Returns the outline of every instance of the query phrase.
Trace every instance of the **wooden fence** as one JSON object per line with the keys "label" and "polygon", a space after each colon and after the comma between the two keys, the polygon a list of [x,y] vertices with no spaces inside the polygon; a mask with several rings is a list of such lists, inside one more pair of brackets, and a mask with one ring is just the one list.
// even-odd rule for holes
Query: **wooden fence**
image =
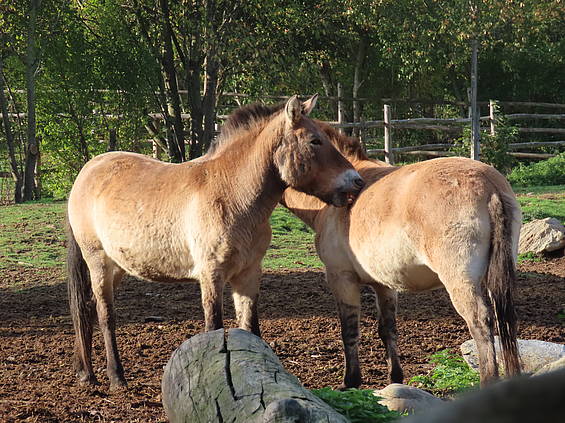
{"label": "wooden fence", "polygon": [[[390,105],[385,104],[383,108],[383,120],[352,122],[344,122],[342,118],[343,114],[338,112],[338,121],[329,123],[336,127],[342,129],[355,129],[363,137],[363,132],[371,128],[384,128],[384,149],[368,149],[367,152],[371,155],[383,154],[386,162],[394,164],[396,155],[400,154],[421,155],[440,157],[455,154],[448,151],[454,145],[449,143],[439,143],[398,147],[394,147],[393,129],[400,129],[448,131],[462,131],[463,127],[468,126],[472,123],[472,118],[450,118],[446,119],[432,118],[392,119]],[[543,147],[556,147],[565,146],[565,141],[548,141],[546,142],[522,142],[509,144],[509,154],[519,158],[538,159],[545,159],[555,156],[552,154],[514,151]],[[544,114],[516,113],[503,115],[507,121],[515,121],[532,119],[565,121],[565,114]],[[489,116],[480,116],[479,121],[488,123],[488,127],[482,127],[481,132],[489,132],[491,136],[496,134],[497,117],[495,103],[494,101],[489,101]],[[546,127],[542,128],[530,127],[521,127],[516,129],[521,133],[565,134],[565,128]],[[500,105],[550,107],[565,108],[563,104],[520,102],[501,102]]]}

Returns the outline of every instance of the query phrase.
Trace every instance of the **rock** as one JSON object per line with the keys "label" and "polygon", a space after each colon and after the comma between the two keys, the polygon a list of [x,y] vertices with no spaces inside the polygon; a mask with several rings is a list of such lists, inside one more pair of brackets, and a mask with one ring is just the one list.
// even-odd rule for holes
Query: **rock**
{"label": "rock", "polygon": [[565,414],[565,403],[564,399],[565,385],[565,368],[559,371],[547,373],[537,377],[522,376],[490,385],[480,390],[466,394],[450,402],[446,402],[426,412],[399,420],[398,423],[508,423],[528,423],[537,422],[544,423],[563,422]]}
{"label": "rock", "polygon": [[230,329],[226,334],[222,329],[193,336],[175,350],[165,368],[162,383],[162,400],[165,411],[170,422],[197,423],[219,422],[244,423],[291,423],[295,422],[308,423],[347,423],[347,419],[301,385],[297,378],[286,371],[270,347],[258,337],[244,330]]}
{"label": "rock", "polygon": [[416,413],[422,410],[425,410],[433,406],[444,402],[440,399],[427,392],[417,388],[397,383],[393,383],[381,390],[375,390],[374,395],[383,398],[378,402],[392,410],[404,413],[402,412]]}
{"label": "rock", "polygon": [[[517,339],[522,366],[522,371],[526,373],[533,373],[540,369],[544,366],[559,359],[565,355],[565,345],[536,340],[525,340]],[[478,371],[478,358],[476,346],[474,340],[468,340],[462,344],[460,348],[462,353],[463,357],[469,366]],[[502,373],[504,373],[499,337],[495,337],[495,345],[498,363]]]}
{"label": "rock", "polygon": [[522,226],[520,234],[519,249],[520,254],[529,252],[538,253],[555,251],[565,247],[565,226],[558,220],[554,218],[544,218],[546,219],[534,220]]}
{"label": "rock", "polygon": [[565,356],[563,356],[563,357],[544,366],[536,372],[535,372],[533,376],[538,376],[547,373],[556,371],[561,369],[565,369]]}

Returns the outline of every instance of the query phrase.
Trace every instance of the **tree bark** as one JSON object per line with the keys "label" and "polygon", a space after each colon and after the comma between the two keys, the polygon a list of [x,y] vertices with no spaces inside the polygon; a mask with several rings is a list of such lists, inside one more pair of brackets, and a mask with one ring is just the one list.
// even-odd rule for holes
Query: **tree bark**
{"label": "tree bark", "polygon": [[165,368],[162,384],[162,396],[164,408],[171,423],[182,422],[198,423],[211,422],[253,423],[274,422],[281,423],[300,422],[304,423],[325,422],[344,423],[348,420],[303,387],[296,377],[287,372],[282,366],[278,358],[264,341],[249,332],[238,329],[230,329],[227,334],[222,329],[197,335],[186,341],[175,351]]}
{"label": "tree bark", "polygon": [[14,200],[16,204],[23,202],[22,191],[23,180],[21,172],[16,159],[15,146],[15,139],[12,131],[10,118],[8,113],[7,100],[4,92],[5,88],[3,76],[3,59],[0,54],[0,110],[2,114],[3,124],[4,129],[7,142],[8,153],[10,162],[12,176],[14,180],[15,184]]}
{"label": "tree bark", "polygon": [[[355,62],[353,86],[352,90],[353,98],[353,122],[359,122],[361,117],[361,104],[357,99],[363,80],[364,68],[366,60],[366,54],[368,42],[367,34],[361,33]],[[353,132],[354,136],[359,137],[360,133],[360,129],[354,129]]]}
{"label": "tree bark", "polygon": [[41,0],[30,0],[27,47],[25,64],[26,70],[27,112],[27,143],[24,173],[23,197],[24,201],[30,201],[37,197],[35,176],[36,172],[36,168],[39,152],[39,147],[36,136],[36,119],[35,106],[36,98],[35,79],[39,61],[36,35],[37,19],[37,15]]}
{"label": "tree bark", "polygon": [[172,27],[170,21],[170,14],[168,0],[160,0],[161,11],[163,18],[162,28],[163,46],[163,53],[162,64],[165,77],[165,89],[167,100],[167,104],[168,114],[171,120],[170,125],[172,128],[173,136],[168,140],[171,159],[175,162],[181,162],[186,160],[184,137],[184,126],[182,120],[181,111],[176,72],[174,64],[174,57],[172,37]]}
{"label": "tree bark", "polygon": [[206,65],[206,81],[203,102],[204,124],[201,141],[199,147],[198,156],[202,154],[203,150],[207,150],[213,138],[214,134],[216,115],[216,104],[218,80],[219,64],[216,58],[216,53],[215,49],[211,49],[208,54]]}

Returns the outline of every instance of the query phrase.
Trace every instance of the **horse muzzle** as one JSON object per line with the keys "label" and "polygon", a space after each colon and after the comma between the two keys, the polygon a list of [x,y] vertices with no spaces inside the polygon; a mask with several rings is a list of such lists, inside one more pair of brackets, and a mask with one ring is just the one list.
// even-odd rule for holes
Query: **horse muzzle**
{"label": "horse muzzle", "polygon": [[341,174],[338,181],[337,188],[332,197],[331,202],[332,205],[338,207],[343,207],[347,205],[352,205],[362,189],[366,184],[357,171],[350,169]]}

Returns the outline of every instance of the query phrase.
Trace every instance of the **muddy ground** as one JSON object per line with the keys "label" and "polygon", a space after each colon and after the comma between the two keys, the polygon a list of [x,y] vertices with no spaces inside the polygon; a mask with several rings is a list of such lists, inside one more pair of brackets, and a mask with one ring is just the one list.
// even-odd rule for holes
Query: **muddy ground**
{"label": "muddy ground", "polygon": [[[99,332],[95,339],[95,366],[101,385],[94,390],[77,386],[71,367],[73,336],[67,305],[64,272],[58,269],[13,268],[0,270],[0,422],[166,422],[160,400],[160,382],[163,367],[174,349],[187,338],[201,332],[203,324],[198,285],[158,284],[129,280],[117,294],[118,340],[129,385],[127,391],[110,393],[104,372],[103,349]],[[287,369],[298,377],[308,389],[339,385],[343,371],[342,350],[333,300],[324,284],[323,273],[319,270],[281,270],[265,272],[262,285],[260,311],[263,336],[271,345]],[[429,371],[428,356],[435,351],[451,347],[456,348],[469,337],[463,321],[455,312],[445,292],[439,291],[401,295],[398,318],[399,343],[406,379]],[[565,307],[565,257],[520,265],[517,309],[521,320],[519,334],[521,338],[565,343],[563,311]],[[360,352],[366,388],[380,388],[387,384],[383,345],[376,336],[376,316],[372,294],[367,290],[363,296],[362,334]],[[226,294],[226,326],[233,327],[233,305]],[[163,322],[145,322],[148,316],[163,316]]]}

